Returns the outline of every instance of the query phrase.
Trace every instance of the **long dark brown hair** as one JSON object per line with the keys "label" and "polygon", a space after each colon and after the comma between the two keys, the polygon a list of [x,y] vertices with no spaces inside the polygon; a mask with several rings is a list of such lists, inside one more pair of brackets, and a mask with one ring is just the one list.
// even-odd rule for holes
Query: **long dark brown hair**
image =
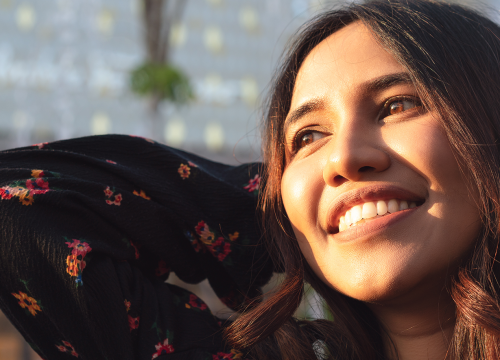
{"label": "long dark brown hair", "polygon": [[[243,313],[226,331],[226,339],[231,346],[247,351],[253,359],[315,359],[319,356],[328,359],[384,359],[384,329],[365,304],[334,291],[316,276],[303,258],[294,236],[281,199],[280,184],[285,165],[283,124],[289,110],[296,76],[303,61],[312,49],[331,34],[354,21],[360,21],[370,29],[380,43],[408,72],[425,107],[438,113],[449,141],[462,170],[470,175],[480,197],[479,204],[483,225],[472,255],[463,261],[448,289],[456,305],[456,323],[449,353],[455,359],[500,359],[500,312],[498,251],[500,211],[500,27],[477,12],[458,5],[422,0],[370,1],[322,13],[310,21],[300,30],[284,55],[281,66],[276,73],[268,102],[263,134],[266,185],[261,195],[264,232],[271,251],[286,276],[278,291],[265,302]],[[334,320],[299,321],[292,317],[302,298],[304,281],[308,282],[325,299]]]}

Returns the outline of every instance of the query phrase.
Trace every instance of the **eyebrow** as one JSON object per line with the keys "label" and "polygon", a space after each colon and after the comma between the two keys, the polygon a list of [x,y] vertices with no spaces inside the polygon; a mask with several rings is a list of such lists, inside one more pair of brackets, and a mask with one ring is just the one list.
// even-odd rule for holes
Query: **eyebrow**
{"label": "eyebrow", "polygon": [[[400,72],[386,75],[376,78],[365,83],[360,87],[364,88],[366,93],[376,93],[397,85],[408,84],[412,84],[412,82],[409,74],[405,72]],[[322,97],[316,98],[309,101],[300,106],[289,114],[286,119],[284,125],[284,135],[289,127],[290,126],[301,118],[313,112],[323,109],[326,102],[325,98]]]}

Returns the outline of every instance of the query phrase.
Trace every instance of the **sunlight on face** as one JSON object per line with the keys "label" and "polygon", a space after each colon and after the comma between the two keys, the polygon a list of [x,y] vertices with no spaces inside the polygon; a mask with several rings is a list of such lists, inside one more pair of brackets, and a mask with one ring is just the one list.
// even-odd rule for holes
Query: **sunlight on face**
{"label": "sunlight on face", "polygon": [[290,111],[284,124],[287,153],[287,164],[282,180],[282,196],[285,208],[304,256],[318,276],[332,287],[347,295],[360,300],[381,302],[410,297],[416,299],[426,295],[430,288],[442,289],[445,280],[461,258],[467,255],[480,229],[480,219],[476,204],[477,196],[469,194],[467,183],[461,172],[437,117],[423,108],[408,73],[394,58],[379,45],[368,29],[359,23],[354,23],[333,34],[316,46],[303,63],[297,76]]}

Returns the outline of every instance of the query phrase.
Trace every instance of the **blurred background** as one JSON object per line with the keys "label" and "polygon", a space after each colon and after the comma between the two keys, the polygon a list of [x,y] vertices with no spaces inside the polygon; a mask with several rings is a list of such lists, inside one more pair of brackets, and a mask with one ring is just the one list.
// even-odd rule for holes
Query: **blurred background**
{"label": "blurred background", "polygon": [[[261,104],[266,95],[273,71],[287,42],[300,25],[317,12],[336,5],[343,1],[305,0],[0,0],[0,150],[74,137],[112,133],[139,135],[219,161],[232,164],[260,160],[259,122],[262,114]],[[0,360],[32,360],[39,359],[0,312]],[[218,316],[228,316],[228,312],[204,283],[185,287],[201,296]],[[297,316],[310,317],[324,317],[322,307],[314,292],[310,291]],[[498,4],[493,0],[479,4],[496,20]],[[169,282],[180,283],[174,275]]]}

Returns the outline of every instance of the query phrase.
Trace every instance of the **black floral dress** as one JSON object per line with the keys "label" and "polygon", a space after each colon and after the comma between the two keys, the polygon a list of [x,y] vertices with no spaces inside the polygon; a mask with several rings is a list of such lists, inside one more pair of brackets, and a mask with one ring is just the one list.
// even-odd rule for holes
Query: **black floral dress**
{"label": "black floral dress", "polygon": [[273,269],[261,238],[256,217],[257,196],[260,184],[258,164],[247,164],[235,167],[220,164],[138,137],[110,135],[60,141],[0,152],[0,307],[37,353],[45,360],[154,359],[245,359],[237,350],[225,348],[221,332],[228,323],[215,317],[201,299],[184,289],[164,282],[172,271],[185,282],[196,283],[207,278],[218,297],[233,310],[258,295],[261,287],[269,280]]}

